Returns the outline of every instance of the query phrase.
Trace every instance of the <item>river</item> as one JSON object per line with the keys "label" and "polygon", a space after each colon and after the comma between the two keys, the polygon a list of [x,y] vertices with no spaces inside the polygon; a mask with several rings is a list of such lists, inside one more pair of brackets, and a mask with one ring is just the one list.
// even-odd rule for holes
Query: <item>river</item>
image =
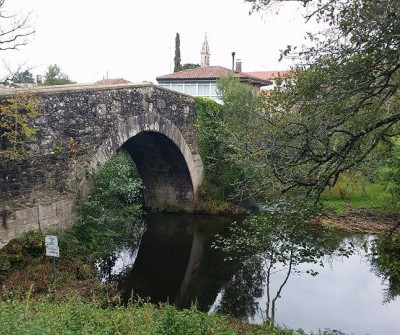
{"label": "river", "polygon": [[[168,301],[181,308],[188,308],[194,300],[200,310],[228,314],[253,323],[263,323],[267,300],[265,270],[265,264],[261,262],[255,265],[244,265],[238,261],[224,261],[226,255],[221,251],[211,247],[217,233],[223,236],[229,235],[229,226],[235,218],[203,215],[152,213],[145,216],[146,230],[140,240],[128,245],[123,245],[111,256],[99,262],[99,272],[103,282],[115,281],[123,295],[124,300],[128,301],[132,294],[155,303]],[[354,250],[348,257],[328,255],[324,256],[323,267],[319,264],[301,263],[289,277],[276,303],[275,319],[277,323],[294,329],[301,328],[308,332],[326,328],[339,330],[347,334],[396,335],[400,333],[400,297],[394,297],[388,302],[384,303],[388,284],[376,275],[366,248],[374,237],[369,235],[347,234],[336,232],[337,242],[354,245]],[[285,267],[277,262],[274,273],[270,280],[270,292],[276,292],[284,281],[286,274]],[[314,276],[310,275],[310,270],[319,273]]]}

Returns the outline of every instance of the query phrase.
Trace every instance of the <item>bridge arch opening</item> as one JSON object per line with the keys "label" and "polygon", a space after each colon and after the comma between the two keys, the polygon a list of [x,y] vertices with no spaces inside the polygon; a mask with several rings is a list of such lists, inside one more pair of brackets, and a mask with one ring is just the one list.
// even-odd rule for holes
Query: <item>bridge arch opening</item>
{"label": "bridge arch opening", "polygon": [[128,152],[132,158],[145,187],[144,192],[145,205],[151,207],[161,207],[165,205],[176,205],[180,207],[189,208],[193,206],[195,198],[194,188],[191,175],[186,161],[181,151],[175,143],[170,138],[165,135],[155,131],[142,131],[127,140],[121,147]]}

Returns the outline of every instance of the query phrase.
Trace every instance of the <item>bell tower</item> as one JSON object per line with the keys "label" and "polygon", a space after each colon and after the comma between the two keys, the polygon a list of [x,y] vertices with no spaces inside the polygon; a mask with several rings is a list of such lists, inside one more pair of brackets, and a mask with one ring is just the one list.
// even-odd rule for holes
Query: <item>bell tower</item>
{"label": "bell tower", "polygon": [[209,45],[207,39],[207,32],[205,35],[205,39],[202,45],[201,54],[201,67],[211,66],[210,65],[210,58]]}

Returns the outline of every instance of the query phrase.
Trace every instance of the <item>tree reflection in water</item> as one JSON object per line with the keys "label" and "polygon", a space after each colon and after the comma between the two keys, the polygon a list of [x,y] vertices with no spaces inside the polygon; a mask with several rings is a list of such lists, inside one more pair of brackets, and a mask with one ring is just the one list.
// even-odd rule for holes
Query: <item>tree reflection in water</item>
{"label": "tree reflection in water", "polygon": [[263,263],[258,261],[257,257],[254,257],[253,262],[239,268],[239,269],[229,281],[222,287],[220,300],[214,311],[218,313],[229,315],[241,320],[245,321],[249,318],[253,318],[255,314],[259,311],[259,300],[262,296],[264,292],[263,288],[265,279],[263,268]]}
{"label": "tree reflection in water", "polygon": [[384,233],[379,236],[372,242],[371,265],[375,274],[381,278],[387,285],[384,295],[384,303],[388,303],[394,300],[398,296],[400,296],[400,232],[394,232],[389,234]]}
{"label": "tree reflection in water", "polygon": [[[243,299],[241,310],[234,310],[235,316],[244,318],[245,314],[253,316],[257,307],[252,294],[260,297],[265,289],[266,296],[265,317],[270,323],[275,323],[276,304],[282,293],[284,287],[288,282],[290,275],[302,272],[299,268],[300,264],[306,263],[323,265],[325,260],[329,257],[340,256],[349,256],[354,250],[353,244],[344,242],[341,236],[329,229],[315,226],[308,221],[317,213],[316,209],[300,204],[285,202],[268,203],[264,212],[247,218],[242,224],[233,224],[230,228],[231,234],[227,239],[219,235],[213,247],[222,249],[226,256],[225,261],[239,261],[243,266],[240,273],[236,276],[226,285],[221,303],[222,307],[217,309],[227,310],[227,306],[231,303],[230,299]],[[285,274],[282,281],[274,291],[271,285],[275,273],[283,271]],[[314,276],[318,274],[313,269],[304,271]],[[235,290],[232,298],[228,297],[230,290]]]}

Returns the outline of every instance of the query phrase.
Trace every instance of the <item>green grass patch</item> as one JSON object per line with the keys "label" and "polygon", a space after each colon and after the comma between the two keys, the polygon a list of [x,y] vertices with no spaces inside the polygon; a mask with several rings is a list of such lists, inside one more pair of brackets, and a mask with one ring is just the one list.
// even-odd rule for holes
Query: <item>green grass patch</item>
{"label": "green grass patch", "polygon": [[339,182],[333,189],[324,191],[321,197],[321,200],[323,204],[336,212],[340,214],[345,214],[348,209],[372,209],[382,211],[392,211],[394,205],[390,194],[386,189],[386,185],[382,183],[367,183],[361,184],[357,181],[350,181],[346,186]]}
{"label": "green grass patch", "polygon": [[119,306],[113,309],[104,309],[98,306],[86,304],[79,301],[67,301],[63,303],[53,303],[45,300],[32,302],[27,298],[21,301],[0,301],[0,334],[114,334],[133,334],[144,335],[148,334],[161,335],[186,335],[219,334],[223,335],[246,334],[302,334],[296,332],[268,325],[252,325],[237,321],[229,317],[203,313],[199,311],[194,307],[186,310],[179,310],[169,305],[153,305],[146,303],[133,304],[126,307]]}

